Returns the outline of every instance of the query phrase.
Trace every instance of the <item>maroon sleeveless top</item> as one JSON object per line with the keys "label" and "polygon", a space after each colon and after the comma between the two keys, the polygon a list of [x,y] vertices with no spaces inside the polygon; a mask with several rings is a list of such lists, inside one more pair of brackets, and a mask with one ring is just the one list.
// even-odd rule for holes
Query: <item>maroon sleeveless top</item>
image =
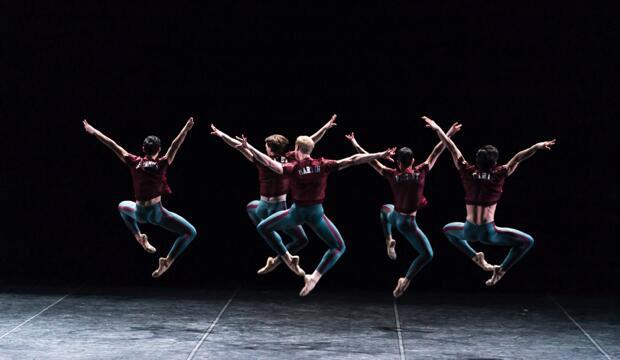
{"label": "maroon sleeveless top", "polygon": [[322,158],[316,159],[308,158],[301,161],[295,161],[288,163],[283,166],[284,174],[288,176],[291,180],[291,193],[294,203],[299,206],[308,206],[322,203],[326,193],[327,179],[330,173],[338,169],[338,165],[336,161]]}
{"label": "maroon sleeveless top", "polygon": [[155,160],[148,159],[147,157],[141,157],[131,154],[127,154],[124,159],[126,163],[129,167],[132,178],[135,199],[139,201],[146,201],[161,195],[171,194],[171,190],[167,182],[167,172],[169,165],[168,161],[166,157],[161,157]]}
{"label": "maroon sleeveless top", "polygon": [[504,182],[508,175],[508,168],[505,166],[496,166],[487,171],[479,170],[478,167],[470,164],[461,157],[459,160],[459,170],[462,182],[465,192],[465,203],[471,205],[476,205],[489,206],[495,204],[500,200],[503,190]]}
{"label": "maroon sleeveless top", "polygon": [[[273,171],[268,167],[256,161],[254,161],[258,171],[259,186],[260,196],[275,197],[287,194],[289,191],[289,178],[283,175],[281,175]],[[273,157],[274,160],[284,165],[289,162],[295,160],[294,152],[291,151],[282,156]]]}
{"label": "maroon sleeveless top", "polygon": [[415,167],[401,172],[395,169],[388,168],[383,170],[383,175],[388,181],[392,190],[394,202],[394,207],[397,212],[409,214],[427,205],[427,201],[423,193],[424,189],[426,175],[429,171],[428,163],[423,163]]}

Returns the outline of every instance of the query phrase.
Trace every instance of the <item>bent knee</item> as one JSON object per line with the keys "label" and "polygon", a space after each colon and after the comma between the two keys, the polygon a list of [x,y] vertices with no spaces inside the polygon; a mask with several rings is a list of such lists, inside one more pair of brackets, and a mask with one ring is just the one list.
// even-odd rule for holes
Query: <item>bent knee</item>
{"label": "bent knee", "polygon": [[196,228],[192,225],[189,225],[189,226],[187,230],[186,234],[188,237],[191,242],[197,235],[197,232]]}
{"label": "bent knee", "polygon": [[304,233],[300,234],[295,238],[297,238],[297,242],[301,244],[306,245],[309,243],[309,240],[306,234]]}
{"label": "bent knee", "polygon": [[523,238],[523,244],[522,246],[527,249],[529,249],[533,247],[535,242],[533,237],[528,235],[524,237]]}
{"label": "bent knee", "polygon": [[424,263],[428,263],[432,261],[434,257],[434,252],[432,249],[428,249],[430,250],[424,252],[419,255],[421,259]]}
{"label": "bent knee", "polygon": [[271,231],[270,228],[270,227],[267,221],[261,221],[257,226],[257,231],[260,233],[267,233]]}

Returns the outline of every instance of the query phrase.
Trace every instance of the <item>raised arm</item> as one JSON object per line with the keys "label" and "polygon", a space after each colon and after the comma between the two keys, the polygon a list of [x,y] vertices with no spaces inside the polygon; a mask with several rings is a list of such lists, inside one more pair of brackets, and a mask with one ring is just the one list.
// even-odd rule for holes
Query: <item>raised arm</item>
{"label": "raised arm", "polygon": [[212,123],[211,128],[212,130],[211,135],[221,138],[225,143],[233,148],[237,149],[242,155],[250,161],[253,162],[254,160],[253,154],[249,150],[242,147],[241,142],[231,137],[225,133],[216,128]]}
{"label": "raised arm", "polygon": [[[363,148],[359,144],[356,140],[354,132],[350,134],[345,136],[351,143],[355,149],[359,154],[368,154],[368,152]],[[372,160],[369,164],[371,167],[381,175],[383,175],[383,171],[388,168],[382,164],[377,160]]]}
{"label": "raised arm", "polygon": [[511,175],[516,169],[521,162],[529,158],[535,154],[539,150],[551,150],[551,148],[556,142],[555,138],[554,140],[540,142],[535,144],[528,148],[519,152],[505,165],[508,170],[508,175]]}
{"label": "raised arm", "polygon": [[363,154],[356,154],[346,158],[342,159],[336,161],[338,166],[338,171],[354,165],[364,164],[382,158],[389,158],[395,154],[396,148],[389,148],[382,152]]}
{"label": "raised arm", "polygon": [[309,137],[312,139],[315,144],[319,141],[320,141],[327,131],[328,130],[336,126],[337,125],[335,121],[337,116],[335,113],[328,122],[315,133]]}
{"label": "raised arm", "polygon": [[85,118],[83,124],[85,131],[89,134],[93,135],[101,142],[107,147],[112,150],[121,161],[125,162],[125,157],[128,153],[128,152],[111,139],[98,130],[91,126]]}
{"label": "raised arm", "polygon": [[[443,141],[440,141],[433,149],[426,161],[428,163],[429,169],[432,169],[435,163],[439,157],[443,152],[445,150],[446,146]],[[449,138],[455,134],[461,129],[462,125],[458,123],[454,123],[446,134]]]}
{"label": "raised arm", "polygon": [[246,150],[250,152],[255,160],[269,168],[271,170],[279,174],[283,174],[283,168],[282,164],[272,159],[268,156],[257,149],[247,142],[247,138],[243,135],[240,137],[236,137],[240,144],[239,146]]}
{"label": "raised arm", "polygon": [[190,117],[178,136],[174,139],[166,153],[165,156],[167,159],[169,166],[173,162],[180,147],[184,141],[189,131],[193,127],[194,123],[193,117]]}
{"label": "raised arm", "polygon": [[461,168],[460,167],[459,159],[463,158],[463,157],[460,151],[453,142],[434,121],[424,115],[422,118],[426,123],[426,127],[430,128],[436,132],[440,139],[446,146],[450,152],[454,163],[457,168]]}

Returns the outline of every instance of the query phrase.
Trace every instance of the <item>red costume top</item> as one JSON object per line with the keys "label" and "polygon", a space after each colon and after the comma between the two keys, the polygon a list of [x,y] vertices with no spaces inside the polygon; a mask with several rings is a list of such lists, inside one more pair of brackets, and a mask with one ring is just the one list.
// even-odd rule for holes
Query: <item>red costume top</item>
{"label": "red costume top", "polygon": [[409,214],[427,205],[427,201],[423,193],[425,183],[425,179],[430,169],[428,163],[425,162],[413,168],[409,168],[404,171],[388,168],[383,170],[383,175],[388,181],[392,190],[394,201],[394,206],[395,210],[401,213]]}
{"label": "red costume top", "polygon": [[[289,178],[285,176],[276,173],[266,166],[257,161],[254,161],[258,171],[259,187],[260,195],[267,197],[275,197],[287,194],[289,190]],[[296,159],[293,151],[289,151],[283,156],[278,156],[271,158],[283,165]]]}
{"label": "red costume top", "polygon": [[325,192],[327,183],[327,179],[330,173],[338,169],[338,165],[337,161],[321,158],[317,159],[307,158],[300,161],[296,161],[288,163],[283,166],[284,174],[288,176],[291,180],[291,192],[294,203],[299,206],[308,206],[322,203],[325,197]]}
{"label": "red costume top", "polygon": [[167,182],[167,172],[169,165],[167,157],[163,157],[153,160],[146,157],[140,157],[132,154],[128,154],[123,158],[129,167],[132,178],[134,192],[136,200],[141,201],[145,201],[150,200],[158,196],[170,194],[171,190]]}
{"label": "red costume top", "polygon": [[466,204],[488,206],[496,204],[499,200],[503,191],[503,186],[508,174],[508,168],[505,166],[495,166],[489,170],[485,171],[479,170],[478,167],[470,164],[461,157],[459,160],[459,170],[462,182],[465,192],[465,200]]}

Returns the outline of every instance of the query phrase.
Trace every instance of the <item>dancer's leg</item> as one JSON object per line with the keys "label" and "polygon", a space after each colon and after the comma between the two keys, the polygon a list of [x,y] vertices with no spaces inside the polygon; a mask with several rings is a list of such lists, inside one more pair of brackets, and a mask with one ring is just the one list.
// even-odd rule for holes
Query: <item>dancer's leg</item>
{"label": "dancer's leg", "polygon": [[329,247],[318,265],[312,275],[306,275],[304,278],[305,285],[301,291],[299,296],[306,296],[316,285],[320,279],[339,259],[346,250],[346,246],[343,239],[335,225],[324,215],[322,206],[318,205],[313,209],[312,220],[309,225],[313,230]]}
{"label": "dancer's leg", "polygon": [[[295,227],[281,230],[293,240],[285,246],[291,255],[295,255],[308,244],[308,239],[301,225]],[[274,270],[281,262],[280,256],[268,257],[266,264],[256,272],[261,275],[266,274]],[[286,202],[283,201],[278,203],[266,203],[265,210],[266,208],[265,215],[266,215],[263,219],[277,212],[282,211],[287,209]],[[262,215],[261,211],[260,215]]]}
{"label": "dancer's leg", "polygon": [[[486,262],[485,257],[483,252],[475,252],[473,248],[471,248],[468,241],[476,241],[476,238],[466,239],[465,232],[465,223],[459,222],[453,222],[444,226],[443,231],[444,234],[452,244],[464,253],[464,254],[485,271],[493,271],[493,266]],[[470,229],[470,232],[475,232],[477,229]],[[477,227],[477,226],[468,223],[467,225]]]}
{"label": "dancer's leg", "polygon": [[512,247],[500,266],[495,267],[493,275],[486,283],[489,286],[495,285],[505,274],[509,270],[533,247],[534,243],[533,237],[521,231],[515,229],[496,227],[493,223],[493,231],[490,240],[493,245],[508,246]]}
{"label": "dancer's leg", "polygon": [[388,257],[393,260],[395,260],[397,256],[395,251],[395,247],[396,243],[392,236],[392,232],[393,220],[391,217],[394,213],[394,205],[390,204],[386,204],[382,206],[380,213],[380,220],[385,239]]}
{"label": "dancer's leg", "polygon": [[153,223],[179,235],[173,244],[166,258],[159,258],[159,267],[152,273],[153,277],[159,277],[165,272],[194,239],[197,234],[196,229],[185,219],[179,215],[164,208],[161,204],[156,204],[154,210],[153,214],[148,220]]}
{"label": "dancer's leg", "polygon": [[402,234],[403,234],[418,253],[418,255],[412,262],[404,278],[400,278],[394,291],[393,292],[394,297],[400,297],[408,287],[411,281],[423,267],[427,265],[432,259],[434,255],[433,250],[427,237],[417,225],[415,217],[411,216],[404,216],[400,215],[397,223],[397,227]]}
{"label": "dancer's leg", "polygon": [[280,256],[291,270],[298,275],[302,276],[306,274],[299,266],[299,257],[291,255],[283,244],[281,236],[275,231],[277,230],[292,229],[302,224],[303,220],[299,215],[294,205],[291,209],[280,211],[273,214],[259,223],[257,229],[259,233],[273,250]]}
{"label": "dancer's leg", "polygon": [[[156,249],[148,242],[148,238],[146,234],[141,233],[138,224],[138,215],[137,206],[135,202],[129,201],[123,201],[118,205],[118,209],[121,217],[135,238],[138,242],[147,252],[151,253],[155,253]],[[142,222],[146,222],[143,219]]]}
{"label": "dancer's leg", "polygon": [[246,205],[246,211],[252,223],[256,226],[264,219],[268,216],[266,202],[258,200],[254,200]]}

